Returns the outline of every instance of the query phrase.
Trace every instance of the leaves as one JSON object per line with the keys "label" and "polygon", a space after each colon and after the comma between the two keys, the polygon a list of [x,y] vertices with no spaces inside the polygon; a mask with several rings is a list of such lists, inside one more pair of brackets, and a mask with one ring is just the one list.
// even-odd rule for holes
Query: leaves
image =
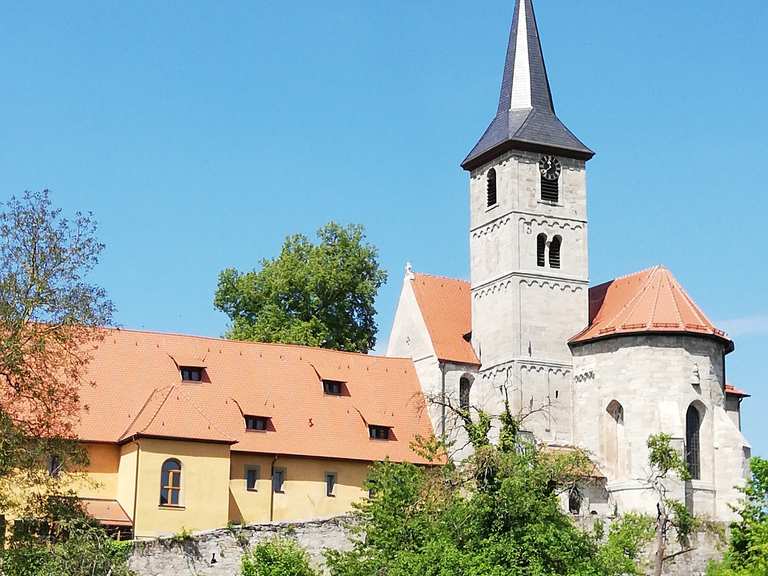
{"label": "leaves", "polygon": [[259,543],[243,556],[241,563],[241,576],[316,576],[316,572],[311,567],[307,553],[294,542],[290,540],[276,539]]}
{"label": "leaves", "polygon": [[424,468],[407,463],[399,464],[384,462],[373,466],[368,479],[371,498],[359,505],[356,513],[358,538],[353,551],[327,553],[328,566],[334,576],[406,575],[449,576],[608,576],[637,573],[636,560],[649,535],[649,520],[613,524],[606,544],[579,529],[561,509],[558,495],[579,479],[585,480],[584,455],[577,451],[552,453],[515,435],[518,423],[506,422],[505,442],[497,446],[479,439],[476,453],[463,464]]}
{"label": "leaves", "polygon": [[379,288],[386,282],[387,275],[379,266],[377,249],[366,243],[363,226],[341,226],[331,221],[317,232],[318,242],[314,244],[302,234],[287,237],[279,256],[273,260],[262,260],[260,270],[244,273],[229,268],[220,273],[214,305],[230,317],[232,324],[227,336],[234,339],[298,344],[365,353],[374,347],[376,330],[374,301]]}

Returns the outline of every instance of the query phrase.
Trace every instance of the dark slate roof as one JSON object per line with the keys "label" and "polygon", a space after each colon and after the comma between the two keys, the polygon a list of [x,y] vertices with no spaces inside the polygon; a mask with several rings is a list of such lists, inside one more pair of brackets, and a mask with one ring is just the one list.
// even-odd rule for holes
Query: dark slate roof
{"label": "dark slate roof", "polygon": [[[496,116],[478,143],[461,165],[464,169],[471,170],[508,149],[520,149],[536,151],[549,151],[588,160],[595,153],[584,145],[556,116],[541,46],[532,0],[517,0],[510,36],[498,110]],[[531,89],[531,108],[510,110],[514,82],[521,82],[515,72],[515,62],[517,46],[518,23],[521,13],[521,2],[525,2],[525,9]]]}

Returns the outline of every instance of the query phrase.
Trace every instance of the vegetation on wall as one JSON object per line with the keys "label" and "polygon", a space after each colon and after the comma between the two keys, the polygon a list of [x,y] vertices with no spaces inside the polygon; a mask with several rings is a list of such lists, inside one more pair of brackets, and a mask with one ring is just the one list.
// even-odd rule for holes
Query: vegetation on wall
{"label": "vegetation on wall", "polygon": [[738,509],[740,519],[731,526],[731,541],[723,562],[714,564],[710,567],[709,576],[748,576],[768,574],[768,460],[753,458],[751,462],[752,477],[744,490],[745,499]]}
{"label": "vegetation on wall", "polygon": [[[585,454],[575,450],[554,453],[524,439],[518,432],[519,422],[507,409],[500,419],[500,441],[493,445],[488,439],[488,416],[472,419],[484,430],[473,429],[470,435],[476,451],[465,464],[429,467],[384,462],[373,466],[368,482],[373,498],[359,505],[356,512],[359,536],[353,550],[346,552],[328,552],[327,561],[333,576],[368,576],[375,573],[393,576],[461,576],[469,574],[480,576],[610,575],[639,574],[638,560],[641,548],[652,537],[652,523],[646,518],[630,516],[613,523],[606,535],[601,528],[595,533],[583,532],[561,508],[560,496],[588,477],[592,466]],[[424,454],[439,457],[438,444],[423,441],[419,448]]]}
{"label": "vegetation on wall", "polygon": [[261,260],[259,270],[243,273],[231,268],[220,273],[214,305],[230,317],[232,324],[226,336],[234,339],[297,344],[357,352],[369,352],[376,344],[375,299],[379,288],[386,282],[387,274],[380,268],[377,249],[366,242],[363,227],[358,225],[342,226],[332,222],[317,230],[318,243],[314,243],[302,234],[287,237],[278,258]]}
{"label": "vegetation on wall", "polygon": [[259,543],[243,556],[241,563],[241,576],[317,576],[316,572],[311,568],[307,553],[292,540],[280,539],[274,539]]}

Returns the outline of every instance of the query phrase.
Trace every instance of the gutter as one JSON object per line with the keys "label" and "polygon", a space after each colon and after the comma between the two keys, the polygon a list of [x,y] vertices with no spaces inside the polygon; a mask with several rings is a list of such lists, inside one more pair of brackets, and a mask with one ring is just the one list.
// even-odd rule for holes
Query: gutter
{"label": "gutter", "polygon": [[271,465],[270,482],[271,482],[270,489],[270,516],[269,521],[272,522],[274,521],[274,496],[275,492],[274,487],[274,480],[275,464],[278,459],[278,455],[274,454]]}
{"label": "gutter", "polygon": [[439,363],[441,374],[441,437],[443,442],[447,441],[446,440],[446,383],[445,364],[441,362]]}
{"label": "gutter", "polygon": [[135,441],[137,448],[137,457],[135,470],[134,485],[134,492],[133,515],[132,519],[133,525],[133,538],[136,539],[137,537],[136,533],[137,519],[136,519],[138,499],[138,485],[139,481],[138,477],[139,471],[140,444],[137,438]]}

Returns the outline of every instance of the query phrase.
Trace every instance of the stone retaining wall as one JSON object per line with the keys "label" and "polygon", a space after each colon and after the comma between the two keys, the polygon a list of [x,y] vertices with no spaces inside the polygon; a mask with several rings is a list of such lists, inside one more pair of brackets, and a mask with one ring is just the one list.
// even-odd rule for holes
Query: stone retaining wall
{"label": "stone retaining wall", "polygon": [[[292,538],[308,552],[315,567],[322,569],[324,565],[323,549],[348,550],[352,546],[348,516],[331,519],[297,523],[276,523],[226,529],[196,534],[192,537],[167,539],[137,543],[130,559],[130,566],[138,576],[238,576],[240,572],[240,562],[243,552],[259,541],[276,537]],[[713,532],[695,534],[691,540],[692,550],[678,556],[668,564],[664,573],[668,576],[705,576],[708,561],[721,557],[722,538]],[[596,517],[588,517],[580,520],[579,524],[586,530],[592,530]],[[651,575],[653,552],[650,545],[646,552],[647,573]],[[675,543],[667,553],[673,555],[678,549]]]}

